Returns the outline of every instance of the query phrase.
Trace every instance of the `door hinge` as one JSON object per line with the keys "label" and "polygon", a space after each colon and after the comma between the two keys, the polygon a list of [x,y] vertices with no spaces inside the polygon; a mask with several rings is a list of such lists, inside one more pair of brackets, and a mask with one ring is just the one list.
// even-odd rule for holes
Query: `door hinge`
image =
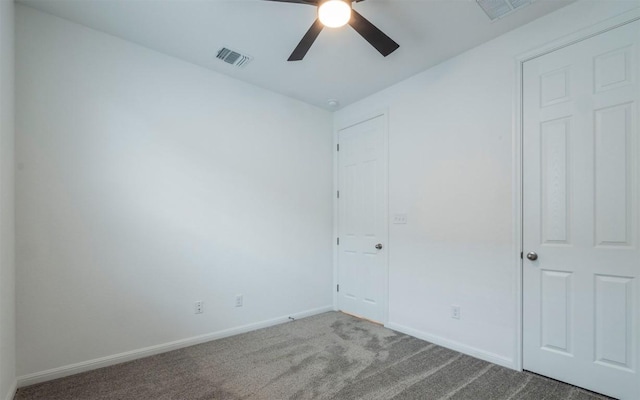
{"label": "door hinge", "polygon": [[337,292],[339,292],[339,284],[337,284]]}
{"label": "door hinge", "polygon": [[523,253],[521,250],[520,257],[522,260],[523,258]]}
{"label": "door hinge", "polygon": [[339,151],[339,144],[337,144],[337,151]]}
{"label": "door hinge", "polygon": [[339,189],[337,192],[337,198],[339,198]]}
{"label": "door hinge", "polygon": [[337,239],[337,245],[339,245],[339,236]]}

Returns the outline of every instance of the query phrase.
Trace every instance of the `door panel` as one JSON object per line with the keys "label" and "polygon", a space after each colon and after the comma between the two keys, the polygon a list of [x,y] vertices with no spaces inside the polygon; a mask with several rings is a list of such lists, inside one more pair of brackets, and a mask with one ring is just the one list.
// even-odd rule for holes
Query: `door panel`
{"label": "door panel", "polygon": [[630,154],[632,133],[631,128],[631,120],[633,103],[620,104],[595,111],[595,151],[596,241],[597,246],[608,245],[616,245],[629,246],[631,222],[631,190],[630,183],[632,154]]}
{"label": "door panel", "polygon": [[[339,234],[338,257],[338,277],[339,283],[338,306],[343,311],[375,321],[383,322],[386,303],[386,280],[387,272],[385,252],[386,241],[386,181],[387,171],[385,152],[384,117],[380,116],[339,131],[339,142],[340,150],[338,154],[339,169],[338,230]],[[378,243],[382,244],[382,249],[375,248]]]}
{"label": "door panel", "polygon": [[543,349],[563,353],[566,355],[572,355],[572,348],[571,323],[573,319],[571,303],[572,281],[572,272],[541,270],[541,345]]}
{"label": "door panel", "polygon": [[633,307],[633,279],[626,277],[596,275],[595,288],[595,305],[596,309],[595,322],[596,327],[595,344],[595,362],[609,366],[620,367],[632,372],[632,367],[633,329],[632,319]]}
{"label": "door panel", "polygon": [[569,244],[568,231],[570,210],[568,179],[569,164],[568,143],[570,132],[570,119],[562,118],[541,123],[541,141],[542,171],[541,181],[542,199],[542,243]]}
{"label": "door panel", "polygon": [[637,370],[640,357],[640,298],[638,294],[640,275],[640,251],[638,246],[639,214],[639,178],[640,136],[638,124],[640,94],[638,56],[640,22],[636,21],[524,63],[523,78],[523,243],[525,253],[533,251],[540,257],[536,260],[523,260],[523,364],[526,369],[622,399],[640,399],[640,377]]}

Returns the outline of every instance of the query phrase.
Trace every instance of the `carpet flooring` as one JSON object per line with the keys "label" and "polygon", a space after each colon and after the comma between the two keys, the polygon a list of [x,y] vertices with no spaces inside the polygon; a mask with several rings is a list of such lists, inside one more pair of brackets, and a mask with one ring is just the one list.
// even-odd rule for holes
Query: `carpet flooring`
{"label": "carpet flooring", "polygon": [[206,400],[363,399],[381,399],[522,400],[594,400],[607,398],[584,390],[530,373],[513,371],[385,328],[338,312],[330,312],[288,323],[153,356],[19,389],[15,400]]}

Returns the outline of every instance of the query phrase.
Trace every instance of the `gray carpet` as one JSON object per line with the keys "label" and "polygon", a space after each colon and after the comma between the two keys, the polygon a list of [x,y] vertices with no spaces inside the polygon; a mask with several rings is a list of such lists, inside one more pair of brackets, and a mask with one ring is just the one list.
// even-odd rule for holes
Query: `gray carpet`
{"label": "gray carpet", "polygon": [[442,399],[463,400],[530,399],[534,400],[551,399],[592,400],[605,398],[575,387],[529,373],[512,371],[340,313],[331,312],[293,322],[211,342],[20,389],[15,400],[107,399],[112,400],[211,400],[261,399],[272,400],[297,399]]}

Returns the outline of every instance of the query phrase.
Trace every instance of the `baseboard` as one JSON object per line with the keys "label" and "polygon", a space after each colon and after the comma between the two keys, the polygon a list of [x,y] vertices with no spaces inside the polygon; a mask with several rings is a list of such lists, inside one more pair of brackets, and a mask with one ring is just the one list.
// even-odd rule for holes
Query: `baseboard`
{"label": "baseboard", "polygon": [[7,394],[5,398],[7,400],[13,400],[15,396],[17,389],[17,380],[14,380],[12,385],[7,393]]}
{"label": "baseboard", "polygon": [[512,359],[489,352],[448,339],[390,322],[385,327],[435,344],[446,348],[460,352],[479,359],[512,369],[518,370],[514,360]]}
{"label": "baseboard", "polygon": [[182,348],[247,332],[280,324],[290,321],[290,317],[299,319],[319,314],[333,310],[333,305],[322,307],[258,322],[215,332],[134,350],[113,355],[55,368],[39,372],[18,377],[17,382],[17,387],[23,387],[88,371],[125,362]]}

